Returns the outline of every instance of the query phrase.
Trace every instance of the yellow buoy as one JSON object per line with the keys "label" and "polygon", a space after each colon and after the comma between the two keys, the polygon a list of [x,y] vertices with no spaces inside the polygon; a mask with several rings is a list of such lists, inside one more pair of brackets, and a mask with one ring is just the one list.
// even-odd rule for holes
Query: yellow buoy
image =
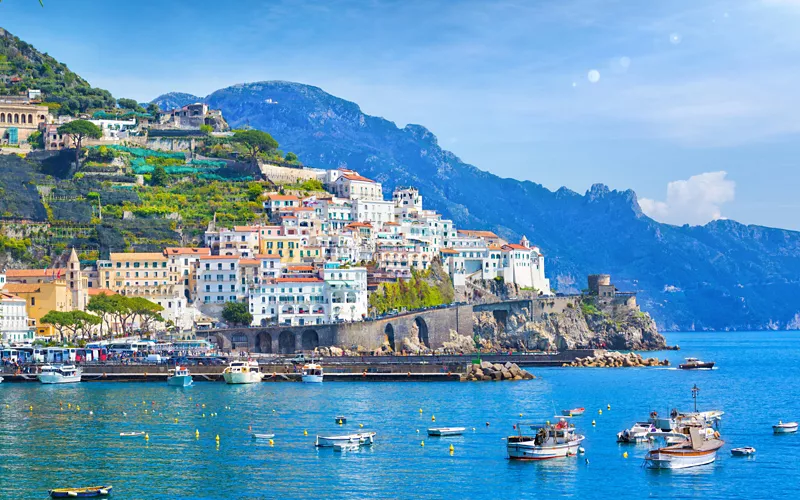
{"label": "yellow buoy", "polygon": [[455,452],[454,451],[454,445],[451,444],[449,447],[450,454],[451,453]]}
{"label": "yellow buoy", "polygon": [[149,434],[146,433],[145,436],[145,440],[148,441],[149,441]]}
{"label": "yellow buoy", "polygon": [[174,423],[178,424],[176,423],[178,423],[178,419],[176,417],[174,420]]}
{"label": "yellow buoy", "polygon": [[274,413],[277,411],[274,409],[271,411]]}
{"label": "yellow buoy", "polygon": [[423,413],[423,409],[421,407],[419,410],[419,413]]}
{"label": "yellow buoy", "polygon": [[418,428],[416,431],[416,433],[419,433],[420,432]]}
{"label": "yellow buoy", "polygon": [[363,428],[363,424],[359,424],[359,427],[362,428]]}
{"label": "yellow buoy", "polygon": [[304,436],[308,436],[308,434],[307,430],[304,430],[303,434]]}
{"label": "yellow buoy", "polygon": [[269,445],[272,446],[274,445],[274,442],[271,438],[269,441]]}
{"label": "yellow buoy", "polygon": [[342,425],[343,423],[341,419],[339,419],[338,422],[339,425]]}
{"label": "yellow buoy", "polygon": [[628,458],[628,453],[627,451],[623,453],[623,458],[627,458],[626,459]]}
{"label": "yellow buoy", "polygon": [[29,407],[29,411],[33,411],[33,407],[31,404]]}
{"label": "yellow buoy", "polygon": [[592,426],[595,426],[596,425],[596,421],[594,419],[592,422]]}
{"label": "yellow buoy", "polygon": [[522,417],[524,415],[521,413],[519,413],[519,417]]}
{"label": "yellow buoy", "polygon": [[202,407],[204,408],[207,406],[204,404],[202,404]]}
{"label": "yellow buoy", "polygon": [[433,416],[432,414],[431,419],[431,420],[435,422],[436,419],[434,414]]}
{"label": "yellow buoy", "polygon": [[142,401],[143,406],[145,404],[147,403],[144,401]]}
{"label": "yellow buoy", "polygon": [[195,434],[196,439],[199,439],[200,433],[198,432],[200,431],[196,429]]}
{"label": "yellow buoy", "polygon": [[425,445],[424,441],[425,440],[421,441],[421,447],[424,447]]}
{"label": "yellow buoy", "polygon": [[607,410],[610,410],[611,409],[611,405],[609,404],[607,404]]}
{"label": "yellow buoy", "polygon": [[602,415],[602,409],[599,409],[598,412],[599,415]]}
{"label": "yellow buoy", "polygon": [[205,413],[203,413],[202,416],[204,419],[206,417]]}
{"label": "yellow buoy", "polygon": [[220,438],[218,434],[217,434],[215,438],[215,439],[218,443],[220,440]]}

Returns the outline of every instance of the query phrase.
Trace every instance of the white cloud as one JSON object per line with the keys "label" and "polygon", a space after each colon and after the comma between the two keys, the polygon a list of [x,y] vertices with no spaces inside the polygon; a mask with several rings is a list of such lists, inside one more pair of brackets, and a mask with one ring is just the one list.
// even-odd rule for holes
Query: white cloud
{"label": "white cloud", "polygon": [[735,182],[726,178],[728,172],[722,171],[708,172],[693,176],[686,180],[673,181],[668,184],[666,201],[658,201],[646,198],[639,199],[639,203],[643,212],[652,218],[664,223],[699,225],[722,218],[721,211],[722,205],[733,200],[735,195]]}

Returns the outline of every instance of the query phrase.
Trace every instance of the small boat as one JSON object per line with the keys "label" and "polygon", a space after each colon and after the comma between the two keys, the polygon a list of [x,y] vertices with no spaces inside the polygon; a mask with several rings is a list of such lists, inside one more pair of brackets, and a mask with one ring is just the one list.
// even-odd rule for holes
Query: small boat
{"label": "small boat", "polygon": [[333,444],[333,452],[346,452],[357,451],[360,449],[360,445],[358,441],[348,441],[350,442],[339,443]]}
{"label": "small boat", "polygon": [[253,435],[252,433],[253,439],[270,439],[274,438],[275,434],[254,433],[253,433]]}
{"label": "small boat", "polygon": [[81,381],[82,370],[72,365],[43,365],[38,376],[39,381],[43,384],[51,384],[76,383]]}
{"label": "small boat", "polygon": [[362,432],[344,435],[324,436],[317,435],[316,439],[315,446],[320,447],[331,447],[336,444],[340,444],[354,442],[360,445],[372,445],[374,441],[375,432],[371,432]]}
{"label": "small boat", "polygon": [[463,427],[440,427],[438,428],[428,428],[427,432],[429,436],[455,436],[464,434],[465,428]]}
{"label": "small boat", "polygon": [[227,384],[250,384],[260,382],[262,381],[263,375],[260,369],[258,362],[254,361],[233,361],[223,372],[223,378]]}
{"label": "small boat", "polygon": [[617,434],[617,442],[622,443],[640,443],[649,441],[651,438],[650,434],[659,431],[651,422],[637,422],[629,429],[625,429]]}
{"label": "small boat", "polygon": [[347,422],[347,418],[343,416],[339,416],[335,417],[335,423],[340,424],[346,424]]}
{"label": "small boat", "polygon": [[754,454],[756,451],[756,449],[752,447],[742,447],[738,448],[735,448],[731,450],[731,454],[734,456],[748,456]]}
{"label": "small boat", "polygon": [[173,370],[169,370],[169,375],[167,379],[167,383],[171,386],[184,387],[192,386],[193,382],[192,376],[191,376],[187,367],[178,366]]}
{"label": "small boat", "polygon": [[51,498],[62,498],[77,497],[81,498],[96,497],[101,497],[110,496],[112,489],[112,485],[106,486],[99,486],[75,488],[63,488],[53,489],[48,492]]}
{"label": "small boat", "polygon": [[682,364],[679,364],[678,368],[684,370],[698,370],[702,369],[705,370],[709,370],[713,368],[715,364],[714,362],[705,362],[695,358],[686,358],[686,362]]}
{"label": "small boat", "polygon": [[146,433],[142,431],[135,431],[131,432],[122,432],[120,433],[120,437],[129,437],[144,436]]}
{"label": "small boat", "polygon": [[2,383],[4,379],[1,375],[0,378],[0,383]]}
{"label": "small boat", "polygon": [[562,415],[565,416],[576,416],[583,415],[585,411],[585,408],[581,407],[580,408],[576,408],[564,410],[562,410]]}
{"label": "small boat", "polygon": [[302,370],[302,382],[307,383],[319,383],[323,382],[324,373],[321,365],[314,363],[311,363],[303,365]]}
{"label": "small boat", "polygon": [[719,433],[710,428],[689,427],[689,439],[683,442],[649,451],[645,457],[645,466],[650,469],[681,469],[709,464],[716,460],[717,451],[725,444],[719,437]]}
{"label": "small boat", "polygon": [[798,428],[798,422],[788,422],[786,423],[780,422],[777,424],[772,426],[774,434],[782,434],[793,433],[797,432]]}
{"label": "small boat", "polygon": [[586,437],[576,433],[573,425],[562,419],[556,424],[530,425],[530,429],[538,429],[534,436],[527,436],[522,434],[522,429],[525,424],[517,424],[518,434],[507,438],[507,452],[510,459],[525,460],[540,460],[558,458],[577,455],[581,443]]}

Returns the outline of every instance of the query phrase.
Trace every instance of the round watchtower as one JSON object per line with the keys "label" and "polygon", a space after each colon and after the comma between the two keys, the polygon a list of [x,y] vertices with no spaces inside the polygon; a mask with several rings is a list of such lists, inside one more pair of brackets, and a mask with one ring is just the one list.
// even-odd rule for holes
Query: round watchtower
{"label": "round watchtower", "polygon": [[599,294],[599,290],[600,286],[610,286],[610,274],[594,274],[588,276],[588,286],[590,293],[595,295]]}

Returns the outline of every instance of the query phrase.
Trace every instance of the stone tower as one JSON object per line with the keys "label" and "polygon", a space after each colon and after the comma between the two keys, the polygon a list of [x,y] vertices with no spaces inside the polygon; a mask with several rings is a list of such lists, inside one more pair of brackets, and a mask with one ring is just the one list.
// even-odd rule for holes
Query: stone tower
{"label": "stone tower", "polygon": [[85,310],[88,293],[87,288],[84,282],[84,278],[79,259],[73,246],[71,250],[67,264],[67,269],[65,277],[67,282],[68,287],[71,293],[72,305],[72,310]]}

